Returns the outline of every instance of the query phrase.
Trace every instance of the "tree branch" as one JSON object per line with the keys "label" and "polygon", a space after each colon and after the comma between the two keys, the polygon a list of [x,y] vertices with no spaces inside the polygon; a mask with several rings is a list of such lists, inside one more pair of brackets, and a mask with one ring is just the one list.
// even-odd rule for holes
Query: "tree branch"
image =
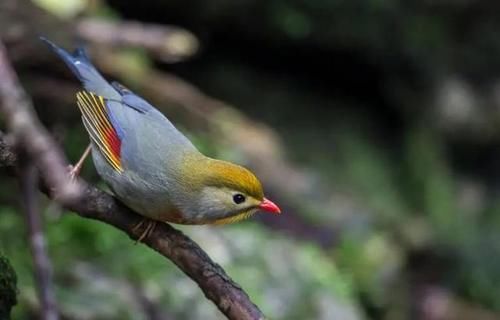
{"label": "tree branch", "polygon": [[40,302],[43,320],[55,320],[59,319],[54,291],[52,281],[52,269],[50,260],[46,250],[45,239],[43,234],[41,217],[39,212],[37,187],[38,183],[38,174],[35,168],[28,159],[23,159],[20,172],[20,181],[25,218],[33,261],[35,272],[35,279],[37,284],[38,294],[40,298]]}
{"label": "tree branch", "polygon": [[[133,239],[138,239],[141,230],[133,230],[133,226],[144,218],[127,208],[110,195],[88,184],[81,179],[73,183],[66,173],[66,162],[62,153],[31,111],[31,103],[22,89],[8,61],[5,49],[0,42],[0,110],[5,116],[5,120],[18,148],[26,153],[37,167],[51,197],[61,203],[64,207],[77,213],[83,217],[101,221],[112,225],[128,234]],[[218,264],[214,263],[196,243],[179,231],[167,224],[160,224],[144,242],[151,248],[172,261],[187,275],[199,285],[207,298],[211,300],[228,319],[264,319],[263,313],[251,301],[242,288],[232,280]],[[0,141],[0,160],[4,158],[2,154],[14,153],[11,146],[6,145]],[[18,165],[14,158],[9,165]]]}
{"label": "tree branch", "polygon": [[172,63],[184,60],[194,55],[198,49],[199,45],[197,38],[187,30],[174,26],[168,26],[157,24],[151,24],[129,21],[111,21],[100,19],[85,18],[80,20],[76,24],[76,30],[80,36],[89,41],[100,44],[116,47],[129,47],[131,46],[147,50],[156,57],[163,61]]}

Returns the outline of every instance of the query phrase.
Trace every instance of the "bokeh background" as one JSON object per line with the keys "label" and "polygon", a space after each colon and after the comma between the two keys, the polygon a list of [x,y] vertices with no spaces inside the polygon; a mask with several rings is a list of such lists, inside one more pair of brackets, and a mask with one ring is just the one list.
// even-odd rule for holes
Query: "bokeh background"
{"label": "bokeh background", "polygon": [[[246,165],[262,178],[267,194],[283,208],[282,216],[260,215],[242,223],[221,227],[183,227],[245,290],[270,319],[499,319],[500,309],[500,3],[496,1],[368,0],[215,0],[207,1],[153,0],[129,1],[111,0],[0,0],[0,34],[40,117],[62,144],[70,160],[76,161],[88,142],[73,97],[79,86],[64,65],[36,39],[42,34],[68,49],[84,42],[95,64],[108,78],[120,81],[156,105],[207,154]],[[219,319],[223,316],[203,295],[197,286],[165,259],[105,224],[83,219],[44,199],[42,203],[49,252],[52,260],[58,302],[65,319]],[[16,180],[0,171],[0,251],[17,271],[19,295],[13,319],[33,319],[38,308],[26,232],[20,212]],[[81,175],[105,189],[89,161]]]}

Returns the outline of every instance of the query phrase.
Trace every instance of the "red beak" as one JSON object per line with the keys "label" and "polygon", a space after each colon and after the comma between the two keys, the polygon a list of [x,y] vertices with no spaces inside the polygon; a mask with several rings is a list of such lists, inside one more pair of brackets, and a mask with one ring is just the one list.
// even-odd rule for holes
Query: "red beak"
{"label": "red beak", "polygon": [[280,208],[274,203],[268,199],[266,198],[265,197],[261,203],[260,202],[259,209],[260,209],[267,212],[275,214],[280,214],[281,212]]}

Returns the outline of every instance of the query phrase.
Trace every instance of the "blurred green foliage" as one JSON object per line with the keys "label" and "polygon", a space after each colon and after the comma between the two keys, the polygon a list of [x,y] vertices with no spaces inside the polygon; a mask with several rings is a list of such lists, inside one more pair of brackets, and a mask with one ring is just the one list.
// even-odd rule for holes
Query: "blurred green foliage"
{"label": "blurred green foliage", "polygon": [[[193,282],[162,257],[141,245],[136,245],[122,233],[104,224],[83,219],[71,213],[65,213],[61,216],[54,217],[53,206],[49,205],[45,216],[48,247],[54,266],[57,297],[63,314],[74,319],[142,319],[144,315],[137,293],[142,292],[158,306],[181,319],[219,319],[220,315]],[[351,282],[313,245],[296,243],[280,235],[275,235],[254,223],[248,223],[226,228],[208,228],[184,227],[185,231],[205,248],[213,259],[222,265],[235,281],[240,283],[259,306],[265,310],[270,317],[277,319],[303,319],[311,315],[321,318],[341,309],[352,318],[356,318],[357,311],[352,305],[353,301]],[[21,217],[15,210],[3,207],[1,211],[0,230],[0,243],[19,275],[20,306],[15,309],[15,319],[30,318],[30,312],[36,307],[32,276],[33,272],[25,237],[19,237],[19,230],[23,229]],[[338,305],[333,309],[318,305],[320,299],[335,300]]]}

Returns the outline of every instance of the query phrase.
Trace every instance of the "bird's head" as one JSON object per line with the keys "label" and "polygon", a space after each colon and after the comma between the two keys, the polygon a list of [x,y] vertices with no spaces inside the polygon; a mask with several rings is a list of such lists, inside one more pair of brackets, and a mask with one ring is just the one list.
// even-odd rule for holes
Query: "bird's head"
{"label": "bird's head", "polygon": [[190,167],[197,168],[196,181],[195,180],[196,190],[196,204],[199,217],[209,223],[219,224],[232,223],[247,218],[258,211],[262,211],[275,214],[281,213],[280,208],[271,201],[264,197],[263,187],[257,177],[250,171],[244,167],[227,162],[208,158],[206,161],[196,161],[196,165]]}

